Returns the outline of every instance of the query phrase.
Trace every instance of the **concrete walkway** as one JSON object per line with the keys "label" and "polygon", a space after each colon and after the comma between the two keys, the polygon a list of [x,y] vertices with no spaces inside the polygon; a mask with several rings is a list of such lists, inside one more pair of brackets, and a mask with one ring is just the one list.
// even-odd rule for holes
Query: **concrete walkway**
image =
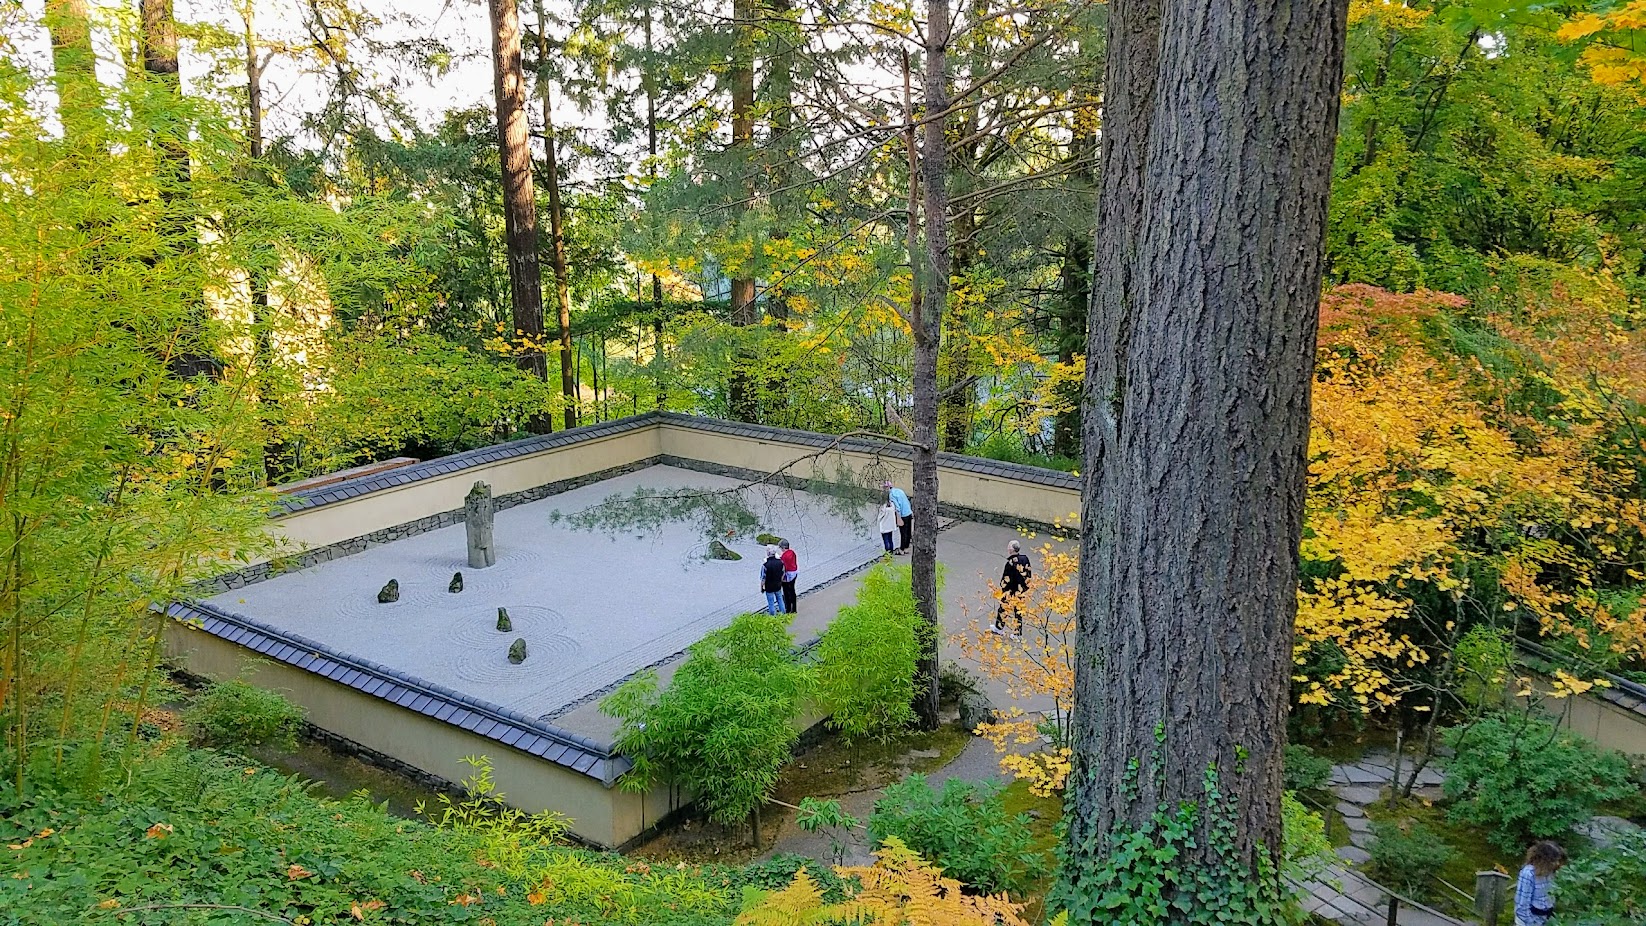
{"label": "concrete walkway", "polygon": [[[938,557],[944,571],[944,584],[940,594],[940,619],[943,631],[942,660],[970,666],[951,637],[967,630],[974,621],[991,620],[995,605],[988,583],[999,580],[1009,541],[1023,537],[1014,529],[972,522],[955,522],[938,534]],[[844,605],[854,602],[866,568],[801,596],[791,630],[796,641],[807,641],[821,632]],[[596,695],[551,716],[555,724],[603,742],[614,734],[617,723],[600,712]],[[1011,703],[1003,683],[980,678],[982,689],[998,707]],[[656,667],[664,685],[685,658],[677,655]],[[1049,698],[1015,702],[1029,712],[1050,710]],[[1043,539],[1024,540],[1038,566],[1038,549]],[[800,550],[802,574],[808,569],[807,550]],[[907,557],[892,557],[892,564],[907,565]]]}

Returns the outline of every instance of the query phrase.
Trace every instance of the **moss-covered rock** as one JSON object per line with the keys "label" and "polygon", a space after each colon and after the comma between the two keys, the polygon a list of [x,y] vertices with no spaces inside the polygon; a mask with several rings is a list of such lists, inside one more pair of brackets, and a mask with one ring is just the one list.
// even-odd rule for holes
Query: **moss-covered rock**
{"label": "moss-covered rock", "polygon": [[379,592],[377,596],[377,600],[380,604],[397,602],[399,599],[399,584],[397,579],[390,579]]}
{"label": "moss-covered rock", "polygon": [[527,656],[527,652],[526,641],[522,638],[517,638],[511,645],[508,652],[508,657],[510,662],[517,665],[523,663]]}
{"label": "moss-covered rock", "polygon": [[512,631],[512,622],[508,613],[505,607],[499,607],[497,610],[496,630],[500,632],[507,632]]}
{"label": "moss-covered rock", "polygon": [[732,550],[719,540],[712,540],[709,545],[709,557],[716,560],[733,561],[742,560],[742,555]]}

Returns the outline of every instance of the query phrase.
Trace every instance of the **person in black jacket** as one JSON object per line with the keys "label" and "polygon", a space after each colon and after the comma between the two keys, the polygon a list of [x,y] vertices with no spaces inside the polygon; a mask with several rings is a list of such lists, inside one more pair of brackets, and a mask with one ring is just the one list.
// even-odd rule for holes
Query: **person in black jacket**
{"label": "person in black jacket", "polygon": [[1014,540],[1009,543],[1008,555],[1004,566],[1001,583],[1002,596],[991,632],[1003,632],[1005,615],[1008,609],[1017,623],[1013,636],[1020,636],[1022,631],[1021,599],[1026,594],[1032,574],[1032,567],[1028,556],[1022,553],[1019,541]]}
{"label": "person in black jacket", "polygon": [[762,566],[761,573],[761,591],[765,594],[767,612],[774,615],[784,613],[783,583],[784,567],[778,546],[768,545],[766,549],[767,557]]}

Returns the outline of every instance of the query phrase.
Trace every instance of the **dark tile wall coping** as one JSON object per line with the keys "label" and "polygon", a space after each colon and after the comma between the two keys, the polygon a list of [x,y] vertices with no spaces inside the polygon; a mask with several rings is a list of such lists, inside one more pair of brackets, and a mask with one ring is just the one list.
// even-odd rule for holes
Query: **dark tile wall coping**
{"label": "dark tile wall coping", "polygon": [[[671,412],[655,413],[651,414],[661,424],[733,436],[774,441],[821,449],[839,441],[840,449],[851,452],[873,453],[904,460],[912,459],[912,448],[896,441],[865,436],[842,439],[835,435],[737,422]],[[1079,491],[1080,477],[1057,470],[952,453],[944,452],[937,455],[940,466],[955,470]]]}
{"label": "dark tile wall coping", "polygon": [[348,479],[309,491],[295,492],[280,501],[272,514],[276,517],[343,501],[369,493],[455,473],[471,468],[534,454],[579,443],[644,429],[656,423],[652,413],[512,441],[446,456],[384,472]]}
{"label": "dark tile wall coping", "polygon": [[[1596,686],[1587,693],[1617,706],[1636,715],[1646,724],[1646,686],[1610,673],[1598,673],[1609,683],[1609,687]],[[1523,655],[1533,657],[1523,660],[1530,668],[1551,671],[1564,666],[1565,660],[1556,652],[1534,641],[1516,636],[1516,643]]]}
{"label": "dark tile wall coping", "polygon": [[165,610],[169,616],[278,662],[282,662],[423,715],[439,720],[591,777],[610,787],[633,763],[607,745],[509,709],[400,672],[382,664],[338,652],[299,635],[283,631],[246,616],[223,611],[204,603],[174,603]]}
{"label": "dark tile wall coping", "polygon": [[[821,433],[734,422],[672,412],[652,412],[476,449],[382,472],[349,479],[283,498],[273,513],[277,517],[351,499],[372,492],[563,447],[661,425],[820,449],[837,442],[842,451],[877,454],[906,461],[913,456],[910,447],[892,440],[856,436],[844,439]],[[939,453],[940,467],[1078,492],[1081,480],[1072,474],[1032,466],[950,453]]]}

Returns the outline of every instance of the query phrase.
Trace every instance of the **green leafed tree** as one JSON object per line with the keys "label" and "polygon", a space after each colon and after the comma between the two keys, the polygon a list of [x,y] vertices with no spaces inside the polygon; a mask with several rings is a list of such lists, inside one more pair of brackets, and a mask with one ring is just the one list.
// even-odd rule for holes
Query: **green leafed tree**
{"label": "green leafed tree", "polygon": [[795,660],[788,615],[746,614],[694,644],[665,687],[654,669],[638,674],[601,702],[601,710],[620,721],[615,745],[635,763],[623,780],[624,787],[643,791],[664,782],[683,788],[713,820],[733,824],[755,815],[772,790],[799,737],[798,719],[816,684],[812,670]]}

